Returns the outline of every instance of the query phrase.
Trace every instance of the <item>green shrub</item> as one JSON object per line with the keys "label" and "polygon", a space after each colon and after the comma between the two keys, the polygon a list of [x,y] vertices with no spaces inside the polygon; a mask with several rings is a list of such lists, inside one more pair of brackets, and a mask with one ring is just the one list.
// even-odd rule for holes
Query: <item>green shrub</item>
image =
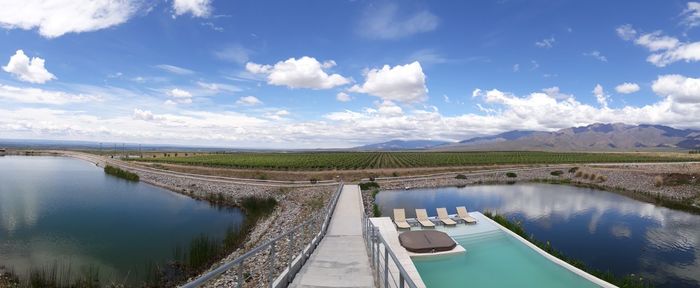
{"label": "green shrub", "polygon": [[137,174],[124,170],[120,168],[109,165],[104,166],[104,172],[107,174],[124,179],[132,181],[139,181],[139,177]]}
{"label": "green shrub", "polygon": [[375,203],[373,203],[373,217],[381,217],[381,210],[379,206]]}
{"label": "green shrub", "polygon": [[560,170],[555,170],[557,171],[552,171],[550,174],[553,176],[561,176],[564,172]]}
{"label": "green shrub", "polygon": [[462,174],[457,174],[459,175],[456,175],[455,179],[467,179],[468,177],[466,175]]}
{"label": "green shrub", "polygon": [[378,183],[374,182],[365,182],[359,184],[361,190],[369,190],[374,188],[379,189],[380,187]]}
{"label": "green shrub", "polygon": [[568,173],[572,174],[575,173],[579,170],[579,167],[573,167],[569,169],[568,172]]}
{"label": "green shrub", "polygon": [[311,184],[316,184],[318,181],[318,179],[314,178],[312,178],[309,180]]}
{"label": "green shrub", "polygon": [[513,172],[510,172],[506,173],[506,176],[510,178],[516,178],[517,176],[517,174]]}

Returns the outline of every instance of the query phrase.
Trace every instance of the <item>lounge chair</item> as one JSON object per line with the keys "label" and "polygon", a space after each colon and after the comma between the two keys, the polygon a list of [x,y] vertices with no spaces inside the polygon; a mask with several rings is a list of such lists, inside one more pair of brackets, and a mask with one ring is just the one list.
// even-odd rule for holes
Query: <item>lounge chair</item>
{"label": "lounge chair", "polygon": [[399,229],[410,229],[410,225],[409,224],[406,220],[405,213],[404,209],[395,209],[393,210],[394,218],[394,222]]}
{"label": "lounge chair", "polygon": [[456,225],[457,223],[449,217],[446,208],[437,208],[437,218],[445,225]]}
{"label": "lounge chair", "polygon": [[416,220],[424,227],[434,227],[435,225],[433,222],[428,219],[428,217],[426,209],[416,209]]}
{"label": "lounge chair", "polygon": [[478,221],[477,220],[469,215],[467,210],[466,207],[462,206],[460,206],[456,208],[458,213],[458,218],[463,220],[467,223],[475,223]]}

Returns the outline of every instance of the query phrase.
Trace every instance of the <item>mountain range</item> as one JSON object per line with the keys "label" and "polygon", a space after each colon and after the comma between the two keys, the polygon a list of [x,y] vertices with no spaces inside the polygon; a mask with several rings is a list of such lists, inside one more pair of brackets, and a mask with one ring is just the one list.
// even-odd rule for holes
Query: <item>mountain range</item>
{"label": "mountain range", "polygon": [[631,125],[620,123],[607,124],[602,122],[586,126],[566,128],[555,131],[525,131],[515,130],[494,135],[474,137],[458,142],[448,142],[429,140],[416,140],[406,141],[398,140],[356,147],[359,150],[416,150],[414,149],[445,151],[494,150],[541,150],[564,151],[618,151],[700,149],[700,130],[678,129],[661,125]]}

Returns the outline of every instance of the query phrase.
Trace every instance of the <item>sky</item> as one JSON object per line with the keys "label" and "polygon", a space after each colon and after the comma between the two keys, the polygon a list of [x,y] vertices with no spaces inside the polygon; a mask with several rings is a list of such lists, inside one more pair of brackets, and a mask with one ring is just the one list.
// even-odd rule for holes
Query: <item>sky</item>
{"label": "sky", "polygon": [[637,1],[504,0],[494,1],[358,1],[116,0],[0,0],[0,123],[0,139],[37,139],[192,145],[245,148],[341,148],[396,139],[423,139],[455,141],[513,130],[554,130],[597,123],[659,124],[700,130],[700,2],[661,0]]}

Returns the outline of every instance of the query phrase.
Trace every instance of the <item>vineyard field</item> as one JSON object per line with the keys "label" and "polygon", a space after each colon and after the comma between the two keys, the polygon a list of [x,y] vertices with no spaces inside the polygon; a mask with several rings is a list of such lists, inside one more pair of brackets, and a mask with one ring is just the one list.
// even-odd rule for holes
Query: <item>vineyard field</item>
{"label": "vineyard field", "polygon": [[566,153],[544,152],[312,152],[306,153],[245,153],[203,154],[184,157],[163,157],[138,159],[138,161],[216,167],[247,169],[292,170],[347,170],[437,167],[518,164],[616,163],[651,162],[675,162],[690,161],[690,158],[631,153]]}

